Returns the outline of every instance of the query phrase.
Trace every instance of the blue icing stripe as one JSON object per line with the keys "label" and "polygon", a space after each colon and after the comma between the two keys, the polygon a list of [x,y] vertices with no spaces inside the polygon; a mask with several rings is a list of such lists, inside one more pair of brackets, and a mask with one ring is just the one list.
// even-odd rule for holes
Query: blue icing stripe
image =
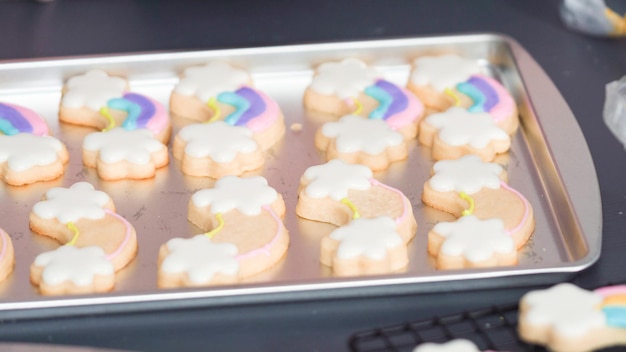
{"label": "blue icing stripe", "polygon": [[462,82],[457,85],[457,90],[463,94],[469,96],[473,101],[473,105],[467,109],[470,112],[485,112],[484,106],[486,99],[482,92],[476,87],[472,84],[467,82]]}
{"label": "blue icing stripe", "polygon": [[601,309],[605,315],[607,324],[612,327],[626,328],[626,307],[616,306],[606,306]]}
{"label": "blue icing stripe", "polygon": [[137,124],[136,123],[137,119],[141,113],[141,107],[137,104],[123,98],[114,98],[107,101],[107,106],[112,109],[126,111],[128,114],[125,120],[122,124],[122,127],[128,130],[133,130],[137,128]]}
{"label": "blue icing stripe", "polygon": [[235,111],[230,114],[224,118],[225,122],[231,125],[236,125],[239,120],[244,113],[250,108],[250,102],[246,99],[238,94],[234,92],[224,92],[217,95],[217,100],[222,103],[235,107]]}
{"label": "blue icing stripe", "polygon": [[32,133],[33,129],[29,122],[23,117],[21,113],[12,107],[8,105],[0,103],[0,131],[5,135],[14,135],[23,132],[28,133]]}
{"label": "blue icing stripe", "polygon": [[377,108],[372,111],[369,115],[369,118],[374,119],[384,119],[385,115],[387,111],[391,105],[392,101],[391,95],[387,93],[384,89],[379,87],[376,85],[372,85],[365,88],[364,92],[367,95],[378,101],[379,104]]}

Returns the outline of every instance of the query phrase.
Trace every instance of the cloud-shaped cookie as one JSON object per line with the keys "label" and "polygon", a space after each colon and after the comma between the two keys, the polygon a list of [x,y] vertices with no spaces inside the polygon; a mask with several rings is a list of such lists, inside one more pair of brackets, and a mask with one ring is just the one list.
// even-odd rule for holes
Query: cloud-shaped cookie
{"label": "cloud-shaped cookie", "polygon": [[187,143],[185,146],[185,153],[191,157],[198,158],[209,157],[216,162],[225,163],[233,161],[239,153],[251,153],[259,149],[257,142],[252,138],[253,132],[248,128],[237,126],[232,126],[223,121],[216,121],[212,123],[188,125],[180,130],[179,137]]}
{"label": "cloud-shaped cookie", "polygon": [[234,91],[243,85],[249,84],[251,78],[246,71],[235,68],[224,62],[213,62],[206,65],[186,68],[184,72],[184,76],[179,83],[175,86],[174,91],[179,94],[189,96],[194,95],[202,101],[206,102],[212,97],[216,97],[219,93],[227,91]]}
{"label": "cloud-shaped cookie", "polygon": [[49,136],[38,136],[25,133],[21,133],[16,135],[10,136],[0,135],[0,163],[7,162],[10,169],[19,172],[28,170],[35,166],[46,166],[56,162],[60,159],[60,154],[64,153],[65,149],[64,145],[56,138]]}
{"label": "cloud-shaped cookie", "polygon": [[321,129],[321,133],[328,138],[335,138],[335,142],[337,150],[342,153],[352,153],[361,151],[371,155],[376,155],[385,151],[387,147],[398,146],[404,142],[404,138],[400,133],[393,130],[383,120],[368,119],[353,115],[346,115],[336,122],[330,122],[323,125]]}
{"label": "cloud-shaped cookie", "polygon": [[106,257],[104,250],[100,247],[94,246],[79,248],[69,245],[64,245],[52,251],[46,252],[41,254],[36,257],[34,264],[35,265],[43,268],[42,275],[42,281],[48,285],[59,285],[65,282],[71,282],[77,286],[85,286],[92,285],[96,275],[114,275],[115,271],[113,265]]}
{"label": "cloud-shaped cookie", "polygon": [[468,340],[462,339],[456,339],[445,343],[440,344],[432,343],[425,343],[420,345],[413,350],[413,352],[480,352],[474,343]]}
{"label": "cloud-shaped cookie", "polygon": [[196,207],[201,207],[210,206],[212,214],[223,213],[236,209],[246,215],[259,215],[264,206],[270,206],[277,199],[278,194],[273,188],[269,186],[266,179],[260,176],[244,178],[233,176],[225,176],[215,183],[214,188],[201,190],[195,193],[192,197],[192,201]]}
{"label": "cloud-shaped cookie", "polygon": [[349,259],[363,256],[375,260],[381,260],[385,258],[389,249],[399,246],[404,246],[404,242],[398,233],[396,223],[392,218],[384,216],[370,219],[364,218],[359,218],[352,221],[347,225],[336,229],[328,236],[339,242],[336,256],[341,259]]}
{"label": "cloud-shaped cookie", "polygon": [[348,196],[348,190],[366,190],[370,188],[373,175],[372,171],[367,166],[347,163],[339,159],[333,159],[325,164],[312,166],[307,169],[304,174],[304,178],[309,182],[305,189],[307,195],[313,198],[320,198],[329,197],[335,200],[340,200]]}
{"label": "cloud-shaped cookie", "polygon": [[455,191],[460,193],[473,194],[479,192],[482,188],[499,189],[501,181],[499,176],[503,172],[503,168],[499,164],[493,163],[483,162],[481,158],[475,155],[467,155],[458,159],[437,161],[433,167],[434,174],[429,181],[431,188],[439,192]]}
{"label": "cloud-shaped cookie", "polygon": [[152,153],[161,152],[167,147],[156,139],[150,131],[145,129],[133,130],[129,130],[119,127],[105,132],[95,132],[86,136],[83,142],[83,149],[88,151],[99,152],[99,158],[106,163],[114,163],[124,161],[139,165],[144,165],[152,162]]}
{"label": "cloud-shaped cookie", "polygon": [[62,223],[74,222],[82,218],[93,219],[102,219],[105,215],[104,207],[112,199],[104,192],[95,190],[93,186],[86,182],[78,182],[68,188],[59,187],[53,188],[46,192],[46,200],[38,202],[33,206],[33,212],[41,218],[46,219],[56,218]]}
{"label": "cloud-shaped cookie", "polygon": [[426,122],[439,130],[438,134],[440,139],[452,146],[468,145],[476,149],[486,148],[491,141],[496,140],[503,140],[510,141],[510,137],[507,132],[496,125],[491,116],[487,113],[472,113],[462,108],[454,107],[445,112],[433,114],[426,118]]}
{"label": "cloud-shaped cookie", "polygon": [[368,86],[374,84],[378,74],[375,69],[369,67],[363,62],[357,59],[345,59],[340,62],[328,62],[321,65],[317,68],[316,73],[310,86],[311,89],[318,93],[328,95],[336,95],[342,99],[356,97]]}
{"label": "cloud-shaped cookie", "polygon": [[83,107],[87,107],[95,111],[99,111],[102,107],[106,107],[109,100],[113,98],[118,98],[122,96],[126,88],[126,81],[119,77],[109,76],[106,72],[99,70],[91,70],[84,74],[70,78],[66,84],[66,90],[63,96],[61,104],[65,107],[78,109]]}

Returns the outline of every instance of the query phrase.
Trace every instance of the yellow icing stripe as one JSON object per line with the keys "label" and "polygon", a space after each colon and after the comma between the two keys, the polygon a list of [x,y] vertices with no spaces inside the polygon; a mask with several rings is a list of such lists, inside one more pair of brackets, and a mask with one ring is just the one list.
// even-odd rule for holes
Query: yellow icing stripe
{"label": "yellow icing stripe", "polygon": [[73,246],[75,245],[79,236],[79,231],[78,229],[73,222],[69,222],[68,224],[67,222],[67,226],[74,234],[72,238],[67,244]]}
{"label": "yellow icing stripe", "polygon": [[461,104],[461,102],[458,96],[449,88],[445,88],[444,91],[445,94],[451,97],[454,101],[454,105],[456,106],[460,106]]}
{"label": "yellow icing stripe", "polygon": [[614,306],[622,306],[626,305],[626,296],[620,295],[616,296],[606,297],[603,302],[603,306],[611,305]]}
{"label": "yellow icing stripe", "polygon": [[363,108],[363,106],[361,102],[356,98],[351,98],[353,104],[357,107],[356,110],[351,114],[358,115],[362,112]]}
{"label": "yellow icing stripe", "polygon": [[110,130],[115,127],[116,124],[114,119],[113,118],[110,114],[107,107],[102,107],[100,110],[100,114],[104,116],[108,122],[108,126],[102,130],[105,131],[105,132]]}
{"label": "yellow icing stripe", "polygon": [[346,205],[352,210],[353,214],[352,218],[355,219],[356,219],[360,218],[360,214],[357,208],[351,201],[346,198],[342,198],[344,199],[341,199],[341,203]]}
{"label": "yellow icing stripe", "polygon": [[473,214],[475,204],[473,198],[468,195],[464,192],[460,192],[459,195],[462,199],[466,200],[469,204],[469,208],[465,210],[463,210],[461,214],[464,216]]}
{"label": "yellow icing stripe", "polygon": [[224,223],[223,218],[221,213],[217,213],[216,216],[217,221],[218,219],[218,226],[212,230],[208,232],[205,233],[206,236],[210,238],[211,238],[214,236],[223,229],[224,225]]}
{"label": "yellow icing stripe", "polygon": [[221,110],[217,102],[215,97],[211,97],[208,101],[207,104],[213,113],[212,117],[206,123],[210,123],[215,121],[218,120],[221,114]]}

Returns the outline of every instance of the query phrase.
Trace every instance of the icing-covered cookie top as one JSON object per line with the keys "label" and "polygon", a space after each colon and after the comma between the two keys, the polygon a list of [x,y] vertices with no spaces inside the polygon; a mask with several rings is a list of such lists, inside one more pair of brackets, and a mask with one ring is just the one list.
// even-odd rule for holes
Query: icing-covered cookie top
{"label": "icing-covered cookie top", "polygon": [[336,122],[329,122],[324,124],[321,129],[321,133],[328,138],[336,138],[335,142],[337,150],[342,153],[364,152],[371,155],[376,155],[384,152],[386,148],[400,145],[404,140],[403,136],[398,132],[391,129],[388,124],[381,120],[368,119],[354,115],[346,115]]}
{"label": "icing-covered cookie top", "polygon": [[353,58],[349,58],[338,62],[328,62],[323,64],[318,67],[309,88],[318,93],[326,95],[335,95],[342,99],[357,97],[366,87],[374,84],[378,75],[375,69],[367,66],[363,61]]}
{"label": "icing-covered cookie top", "polygon": [[484,148],[492,141],[497,140],[510,140],[508,133],[496,125],[491,116],[487,113],[471,113],[462,108],[457,107],[453,107],[444,112],[430,115],[426,118],[427,123],[438,129],[439,138],[451,146],[469,145],[477,149]]}
{"label": "icing-covered cookie top", "polygon": [[105,251],[102,248],[95,246],[84,247],[80,248],[70,245],[64,245],[54,250],[40,254],[36,257],[34,263],[36,266],[43,267],[42,278],[43,282],[49,285],[59,285],[70,280],[74,285],[81,286],[86,286],[92,284],[96,275],[113,275],[115,271],[112,262],[106,259]]}
{"label": "icing-covered cookie top", "polygon": [[192,200],[195,206],[200,207],[210,206],[212,214],[223,213],[236,209],[246,215],[257,215],[261,213],[263,207],[271,205],[277,198],[278,194],[273,188],[269,186],[267,181],[264,177],[258,176],[245,178],[234,176],[225,176],[215,183],[214,188],[201,190],[197,192],[192,196]]}
{"label": "icing-covered cookie top", "polygon": [[179,135],[182,140],[186,141],[185,152],[190,156],[197,158],[209,157],[215,161],[224,163],[233,161],[236,157],[238,153],[250,153],[256,151],[259,147],[253,138],[253,132],[246,127],[232,126],[223,121],[215,121],[214,123],[194,124],[186,126],[180,130]]}
{"label": "icing-covered cookie top", "polygon": [[377,218],[360,218],[352,220],[349,224],[338,228],[329,234],[330,238],[334,239],[340,242],[337,252],[337,256],[342,259],[346,259],[355,258],[361,256],[376,260],[382,260],[387,254],[388,250],[397,246],[403,245],[403,241],[397,231],[397,226],[393,218],[382,216]]}
{"label": "icing-covered cookie top", "polygon": [[499,177],[504,170],[499,164],[486,162],[482,161],[477,155],[467,155],[455,160],[444,160],[436,162],[433,167],[434,173],[429,182],[430,187],[435,191],[442,192],[455,191],[459,193],[473,194],[484,188],[496,189],[500,188],[501,181]]}
{"label": "icing-covered cookie top", "polygon": [[236,275],[239,269],[239,264],[236,258],[238,251],[237,247],[233,244],[229,243],[214,243],[207,235],[200,234],[188,239],[176,238],[169,240],[166,245],[170,252],[161,264],[161,268],[164,272],[173,274],[186,273],[190,281],[197,284],[207,283],[218,273],[229,275]]}
{"label": "icing-covered cookie top", "polygon": [[527,307],[525,317],[529,323],[542,326],[551,326],[559,333],[563,335],[575,337],[583,335],[591,330],[605,326],[605,317],[601,309],[599,308],[603,300],[602,295],[582,289],[572,284],[567,283],[563,283],[544,290],[532,291],[525,295],[522,300]]}
{"label": "icing-covered cookie top", "polygon": [[99,158],[106,163],[113,163],[121,161],[127,161],[133,164],[140,165],[147,165],[152,159],[151,154],[159,151],[166,147],[154,137],[154,135],[148,129],[128,130],[124,128],[118,127],[105,132],[95,132],[86,136],[83,142],[83,149],[90,151],[99,151]]}
{"label": "icing-covered cookie top", "polygon": [[434,343],[425,343],[420,345],[413,350],[413,352],[480,352],[474,343],[468,340],[462,339],[456,339],[445,343],[440,344]]}
{"label": "icing-covered cookie top", "polygon": [[441,56],[426,56],[415,59],[413,63],[414,67],[410,77],[414,85],[423,86],[429,85],[442,92],[447,88],[451,89],[456,87],[456,85],[469,79],[472,75],[481,73],[481,67],[475,60],[471,60],[454,55],[445,55]]}
{"label": "icing-covered cookie top", "polygon": [[110,197],[104,192],[95,190],[91,184],[86,182],[78,182],[68,188],[58,187],[53,188],[47,191],[45,195],[46,199],[36,203],[33,207],[33,213],[42,218],[47,219],[56,218],[60,222],[65,224],[70,222],[74,222],[82,218],[93,219],[102,219],[105,215],[104,206],[110,202]]}
{"label": "icing-covered cookie top", "polygon": [[305,171],[304,176],[309,182],[305,190],[306,194],[310,197],[315,198],[320,198],[329,197],[335,200],[340,200],[347,197],[349,190],[366,190],[371,187],[372,171],[367,166],[347,163],[339,159],[333,159],[325,164],[312,166]]}
{"label": "icing-covered cookie top", "polygon": [[179,83],[175,86],[174,91],[179,94],[189,96],[194,95],[202,101],[207,102],[210,98],[218,95],[219,93],[227,91],[234,91],[243,85],[249,84],[251,79],[248,73],[244,70],[236,68],[225,62],[217,61],[201,66],[190,67],[184,70],[184,74]]}
{"label": "icing-covered cookie top", "polygon": [[472,215],[466,215],[453,222],[439,222],[433,227],[433,231],[445,238],[441,248],[441,253],[452,256],[463,256],[467,259],[473,262],[478,262],[486,260],[490,258],[496,253],[509,253],[516,250],[515,245],[511,236],[507,234],[502,220],[497,218],[485,220],[481,220]]}
{"label": "icing-covered cookie top", "polygon": [[0,135],[0,162],[7,162],[10,169],[18,172],[27,170],[35,166],[44,166],[52,164],[58,160],[58,152],[63,151],[63,144],[55,138],[50,136],[38,136],[26,133],[21,133],[11,136]]}
{"label": "icing-covered cookie top", "polygon": [[108,101],[113,98],[117,98],[122,96],[126,88],[126,82],[123,78],[110,76],[106,72],[99,70],[91,70],[84,74],[70,78],[65,85],[66,89],[61,102],[62,106],[70,108],[77,108],[85,107],[97,111],[106,106]]}

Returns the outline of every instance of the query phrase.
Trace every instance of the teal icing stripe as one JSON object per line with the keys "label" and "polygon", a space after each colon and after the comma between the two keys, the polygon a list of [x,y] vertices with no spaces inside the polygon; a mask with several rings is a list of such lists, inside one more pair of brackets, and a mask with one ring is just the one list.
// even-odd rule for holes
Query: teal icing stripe
{"label": "teal icing stripe", "polygon": [[141,107],[137,104],[123,98],[114,98],[107,101],[107,106],[112,109],[126,111],[128,115],[122,124],[122,127],[128,130],[133,130],[137,128],[137,120],[141,113]]}
{"label": "teal icing stripe", "polygon": [[19,133],[19,130],[12,125],[11,122],[3,118],[0,118],[0,131],[5,135],[9,136],[14,135]]}
{"label": "teal icing stripe", "polygon": [[607,306],[602,308],[603,313],[605,314],[606,320],[608,325],[612,327],[626,328],[626,307],[614,306]]}
{"label": "teal icing stripe", "polygon": [[244,98],[237,94],[233,92],[225,92],[218,94],[217,99],[220,102],[235,107],[235,111],[230,114],[224,118],[224,121],[230,125],[235,125],[240,118],[250,107],[250,103]]}
{"label": "teal icing stripe", "polygon": [[377,108],[372,111],[369,115],[369,118],[374,119],[383,119],[387,111],[391,105],[393,101],[393,97],[383,89],[375,85],[372,85],[365,88],[364,93],[379,102],[379,104]]}
{"label": "teal icing stripe", "polygon": [[470,112],[485,112],[483,107],[485,103],[486,99],[482,92],[473,85],[467,82],[462,82],[457,85],[456,89],[461,93],[468,96],[473,101],[473,105],[467,109]]}

